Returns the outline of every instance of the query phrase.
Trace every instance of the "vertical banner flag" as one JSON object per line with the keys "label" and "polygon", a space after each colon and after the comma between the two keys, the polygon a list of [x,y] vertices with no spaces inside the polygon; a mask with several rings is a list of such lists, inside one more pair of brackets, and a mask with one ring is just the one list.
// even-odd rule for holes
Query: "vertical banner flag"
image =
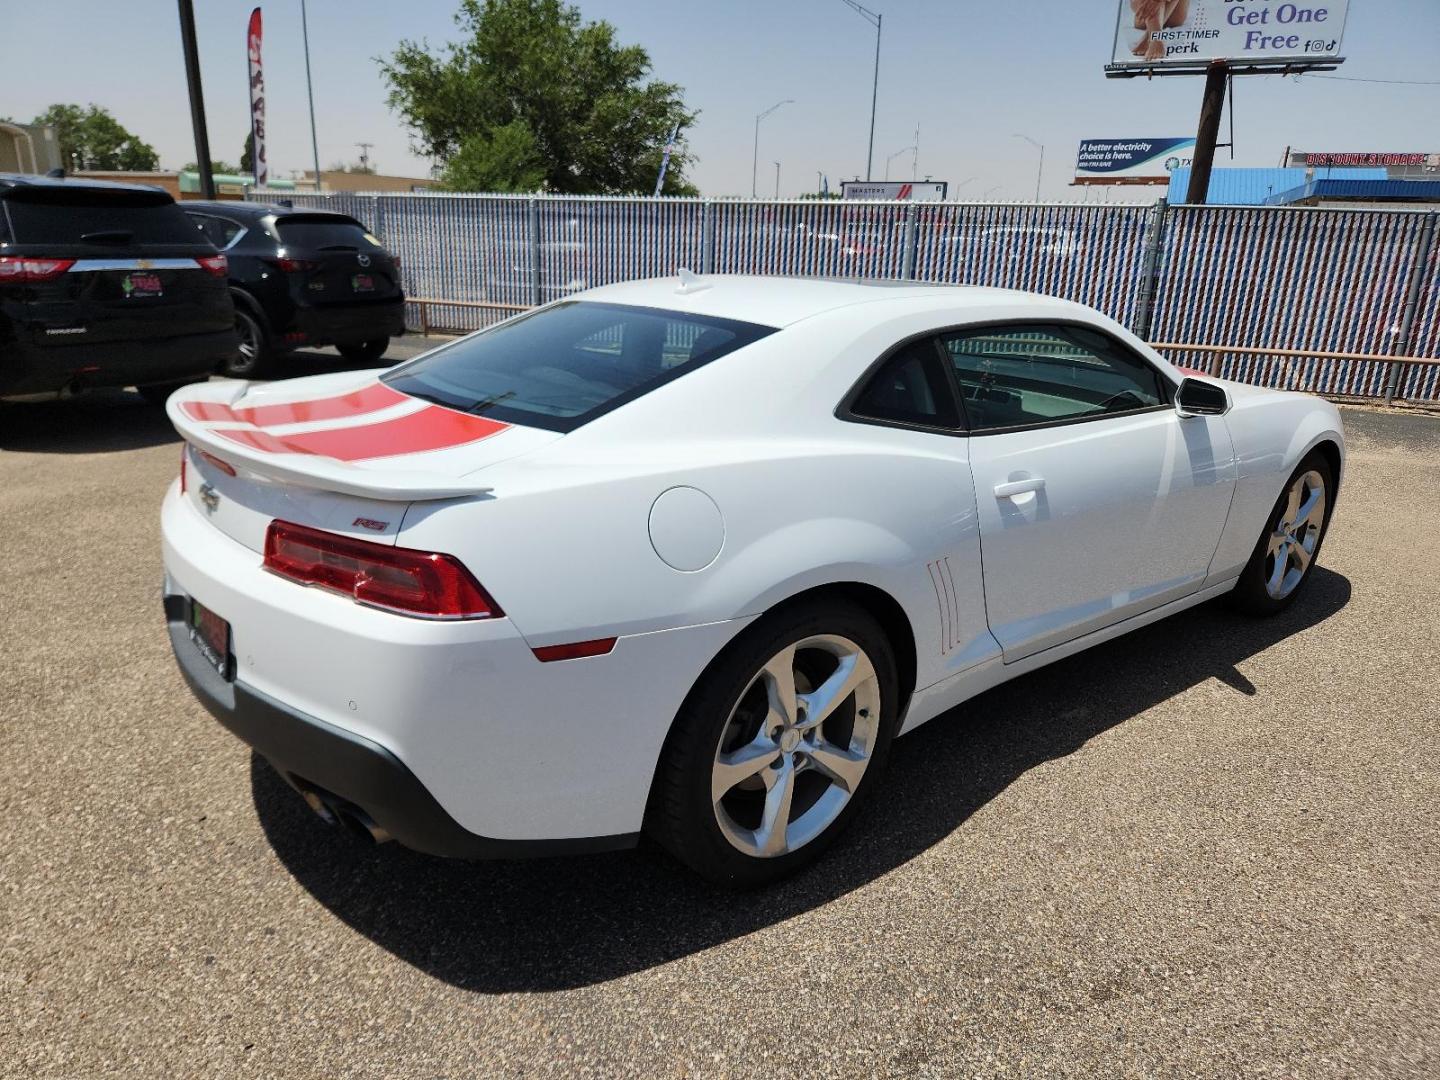
{"label": "vertical banner flag", "polygon": [[665,176],[671,156],[676,147],[676,143],[680,126],[678,123],[672,130],[665,146],[654,193],[657,198],[661,193]]}
{"label": "vertical banner flag", "polygon": [[262,187],[268,183],[268,164],[266,154],[264,81],[261,61],[262,29],[261,7],[256,7],[251,14],[248,27],[247,44],[251,113],[252,150],[251,154],[255,185]]}

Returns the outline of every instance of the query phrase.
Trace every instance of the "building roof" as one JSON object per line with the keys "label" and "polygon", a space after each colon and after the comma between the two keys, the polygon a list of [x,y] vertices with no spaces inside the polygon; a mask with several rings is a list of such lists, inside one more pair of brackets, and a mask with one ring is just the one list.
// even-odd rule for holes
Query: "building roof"
{"label": "building roof", "polygon": [[[1265,205],[1277,194],[1305,185],[1312,171],[1304,168],[1214,168],[1211,174],[1206,203],[1212,205]],[[1173,205],[1186,203],[1191,170],[1188,166],[1172,171],[1167,199]],[[1386,178],[1386,169],[1381,168],[1347,168],[1343,170],[1348,180],[1382,180]]]}
{"label": "building roof", "polygon": [[[1319,179],[1309,181],[1270,196],[1266,201],[1269,205],[1285,205],[1317,198],[1361,201],[1366,200],[1393,202],[1440,202],[1440,180],[1390,179],[1347,179]],[[1350,170],[1357,173],[1368,170]]]}

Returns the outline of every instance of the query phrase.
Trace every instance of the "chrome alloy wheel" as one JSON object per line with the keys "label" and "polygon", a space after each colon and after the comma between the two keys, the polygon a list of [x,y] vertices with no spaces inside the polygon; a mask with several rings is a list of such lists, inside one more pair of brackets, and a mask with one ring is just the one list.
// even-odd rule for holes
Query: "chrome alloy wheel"
{"label": "chrome alloy wheel", "polygon": [[784,648],[767,662],[741,694],[723,730],[712,765],[712,802],[720,830],[736,849],[755,858],[771,858],[797,850],[823,833],[838,817],[859,786],[879,740],[882,720],[880,686],[872,661],[854,641],[838,635],[812,635]]}
{"label": "chrome alloy wheel", "polygon": [[1275,530],[1268,540],[1265,568],[1265,585],[1268,595],[1274,599],[1283,599],[1297,587],[1306,574],[1319,541],[1326,511],[1326,493],[1324,480],[1318,471],[1309,470],[1297,478],[1291,486]]}

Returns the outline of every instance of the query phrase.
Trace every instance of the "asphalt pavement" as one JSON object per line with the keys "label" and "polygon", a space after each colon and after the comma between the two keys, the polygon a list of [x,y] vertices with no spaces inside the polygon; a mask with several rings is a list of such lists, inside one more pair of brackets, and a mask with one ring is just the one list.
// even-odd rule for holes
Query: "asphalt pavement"
{"label": "asphalt pavement", "polygon": [[[158,411],[119,391],[72,403],[0,408],[0,822],[0,1077],[1148,1076],[1417,1077],[1440,1076],[1440,541],[1440,418],[1346,409],[1352,451],[1331,533],[1306,596],[1280,618],[1253,622],[1208,604],[1001,687],[897,743],[874,812],[807,875],[748,895],[714,891],[650,851],[522,863],[456,864],[362,843],[327,828],[188,695],[172,661],[159,607],[158,501],[177,468],[178,442]],[[331,371],[339,359],[313,353],[296,366]]]}

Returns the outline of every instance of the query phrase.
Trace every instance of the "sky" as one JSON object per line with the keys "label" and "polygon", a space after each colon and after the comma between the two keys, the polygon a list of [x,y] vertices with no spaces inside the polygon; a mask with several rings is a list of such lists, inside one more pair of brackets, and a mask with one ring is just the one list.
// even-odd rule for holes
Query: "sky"
{"label": "sky", "polygon": [[[951,198],[1026,199],[1033,197],[1040,152],[1017,132],[1045,146],[1041,196],[1046,201],[1153,200],[1162,188],[1090,189],[1069,186],[1080,139],[1192,136],[1197,123],[1202,79],[1105,79],[1118,0],[866,0],[884,16],[873,173],[909,179],[918,128],[918,176],[949,180]],[[614,23],[621,41],[648,49],[655,77],[678,83],[700,118],[687,136],[698,159],[690,174],[706,196],[750,194],[756,115],[782,99],[793,99],[761,124],[757,186],[762,196],[775,193],[775,162],[780,161],[779,193],[789,197],[865,173],[875,35],[871,24],[837,0],[578,0],[584,18]],[[1345,30],[1343,78],[1255,76],[1235,79],[1235,166],[1277,166],[1286,147],[1326,151],[1440,151],[1440,85],[1405,85],[1351,80],[1439,80],[1440,4],[1432,0],[1354,0]],[[27,121],[55,101],[101,104],[158,151],[164,168],[195,160],[176,5],[168,0],[51,0],[45,4],[0,0],[5,59],[0,68],[0,114]],[[455,38],[455,0],[309,0],[308,17],[321,167],[358,157],[357,142],[372,142],[371,161],[382,172],[425,177],[431,163],[411,152],[409,134],[385,104],[386,88],[376,62],[405,38],[440,45]],[[249,128],[244,38],[252,0],[194,0],[212,157],[237,161]],[[263,2],[271,166],[279,177],[312,166],[299,0]],[[1216,165],[1232,164],[1222,149]]]}

